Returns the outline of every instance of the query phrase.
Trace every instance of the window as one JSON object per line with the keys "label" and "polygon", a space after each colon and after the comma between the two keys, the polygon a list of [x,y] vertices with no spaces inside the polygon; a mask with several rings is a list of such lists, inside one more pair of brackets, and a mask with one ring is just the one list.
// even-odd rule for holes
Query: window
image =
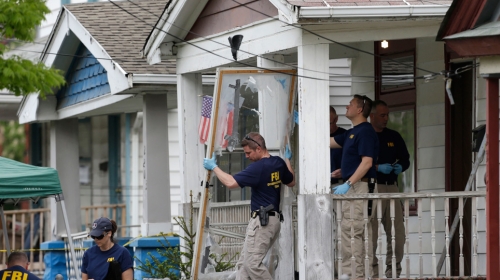
{"label": "window", "polygon": [[[284,141],[291,130],[291,122],[290,111],[295,84],[294,70],[280,70],[280,72],[252,69],[222,69],[217,72],[218,80],[214,95],[217,124],[213,145],[216,152],[218,165],[221,169],[230,174],[236,174],[252,163],[247,159],[241,147],[241,141],[249,132],[259,132],[266,140],[267,151],[277,154],[284,149]],[[221,184],[216,177],[213,181],[212,199],[216,202],[227,202],[251,199],[251,187],[230,190]]]}
{"label": "window", "polygon": [[[399,132],[403,138],[407,146],[410,156],[410,167],[398,177],[398,185],[400,188],[400,192],[411,193],[417,191],[416,169],[417,165],[416,150],[416,89],[414,75],[415,77],[415,58],[416,42],[414,38],[407,40],[399,40],[389,41],[389,48],[382,48],[380,42],[375,42],[375,50],[376,56],[375,60],[376,86],[376,98],[385,101],[388,105],[390,110],[388,127]],[[417,209],[416,201],[410,201],[410,212],[414,213]]]}

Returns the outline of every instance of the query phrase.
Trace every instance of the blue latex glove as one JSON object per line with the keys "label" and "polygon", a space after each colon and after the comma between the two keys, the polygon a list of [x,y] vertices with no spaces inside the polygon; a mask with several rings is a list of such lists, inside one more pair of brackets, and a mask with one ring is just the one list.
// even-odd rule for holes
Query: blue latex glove
{"label": "blue latex glove", "polygon": [[343,195],[341,194],[346,194],[350,187],[349,184],[345,183],[343,184],[332,188],[332,191],[334,191],[334,194]]}
{"label": "blue latex glove", "polygon": [[292,157],[292,151],[290,149],[289,144],[287,144],[285,150],[285,156],[287,159],[291,159]]}
{"label": "blue latex glove", "polygon": [[394,173],[397,175],[401,173],[402,171],[402,166],[399,164],[395,164],[393,167]]}
{"label": "blue latex glove", "polygon": [[217,167],[215,154],[214,152],[212,158],[204,158],[203,163],[204,168],[211,171],[216,167]]}
{"label": "blue latex glove", "polygon": [[394,167],[391,165],[387,163],[385,164],[379,164],[378,167],[378,172],[380,172],[384,174],[390,174],[392,171]]}

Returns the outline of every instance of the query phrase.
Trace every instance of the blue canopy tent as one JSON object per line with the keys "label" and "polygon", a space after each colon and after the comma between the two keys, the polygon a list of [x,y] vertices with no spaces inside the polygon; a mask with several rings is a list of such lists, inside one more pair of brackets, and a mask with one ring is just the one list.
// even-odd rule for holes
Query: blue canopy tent
{"label": "blue canopy tent", "polygon": [[[3,205],[8,202],[16,204],[20,201],[25,200],[31,200],[35,202],[42,198],[54,196],[57,202],[60,202],[70,246],[71,255],[75,271],[78,271],[75,252],[70,229],[63,195],[57,170],[47,167],[39,167],[22,163],[2,157],[0,157],[0,214],[2,221],[3,231],[6,244],[7,254],[11,252],[6,222]],[[78,280],[80,280],[80,276],[77,274]]]}

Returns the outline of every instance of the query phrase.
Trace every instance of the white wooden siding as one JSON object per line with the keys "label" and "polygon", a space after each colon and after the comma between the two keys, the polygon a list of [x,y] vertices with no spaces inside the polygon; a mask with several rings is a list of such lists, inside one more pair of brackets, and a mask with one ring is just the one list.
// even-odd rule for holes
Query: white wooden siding
{"label": "white wooden siding", "polygon": [[352,98],[351,93],[351,77],[342,77],[338,75],[350,75],[350,66],[351,60],[348,58],[342,58],[340,59],[331,59],[329,67],[330,75],[330,79],[329,104],[334,107],[339,117],[337,124],[339,126],[346,128],[346,129],[351,127],[351,122],[345,117],[346,107]]}

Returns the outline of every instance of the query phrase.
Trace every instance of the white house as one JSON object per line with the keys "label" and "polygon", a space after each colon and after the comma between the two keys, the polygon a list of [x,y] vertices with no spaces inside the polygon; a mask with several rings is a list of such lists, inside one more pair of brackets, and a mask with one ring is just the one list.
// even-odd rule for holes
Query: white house
{"label": "white house", "polygon": [[[297,269],[302,280],[314,278],[313,274],[332,278],[334,241],[316,242],[318,224],[333,232],[334,226],[330,216],[315,212],[320,218],[310,220],[303,219],[307,209],[316,207],[308,197],[322,197],[328,202],[329,185],[327,181],[328,170],[327,103],[340,109],[348,102],[353,94],[360,94],[387,101],[394,116],[393,123],[399,122],[406,133],[406,141],[411,143],[412,165],[405,180],[405,190],[410,193],[439,195],[434,199],[413,198],[409,201],[408,244],[404,270],[413,275],[432,275],[445,272],[435,268],[443,246],[449,238],[447,231],[455,212],[448,212],[449,203],[444,198],[446,191],[464,191],[476,155],[471,149],[472,129],[485,123],[484,104],[484,81],[478,78],[474,59],[456,59],[435,37],[451,1],[237,1],[194,1],[184,0],[165,11],[144,46],[144,55],[151,64],[162,62],[162,57],[175,44],[177,63],[179,108],[181,150],[186,151],[181,156],[181,183],[183,202],[187,201],[189,192],[198,190],[204,169],[193,169],[205,155],[196,140],[196,122],[190,122],[187,116],[199,114],[200,106],[190,106],[200,94],[201,74],[214,72],[217,67],[240,66],[268,67],[285,66],[298,70],[298,89],[297,108],[299,116],[295,167],[298,171],[298,245],[299,263]],[[447,247],[451,257],[447,271],[454,276],[463,272],[468,275],[485,274],[484,192],[475,200],[477,209],[466,208],[461,220],[471,224]],[[344,59],[350,66],[348,94],[331,92],[331,81],[337,78],[329,69],[331,59]],[[227,38],[236,35],[244,35],[237,55],[238,61],[233,60]],[[484,190],[484,162],[473,181],[473,190]],[[443,78],[452,78],[451,90],[455,105],[450,104]],[[388,48],[382,47],[381,41],[388,41]],[[409,263],[420,263],[410,268]],[[450,74],[460,72],[460,76]]]}

